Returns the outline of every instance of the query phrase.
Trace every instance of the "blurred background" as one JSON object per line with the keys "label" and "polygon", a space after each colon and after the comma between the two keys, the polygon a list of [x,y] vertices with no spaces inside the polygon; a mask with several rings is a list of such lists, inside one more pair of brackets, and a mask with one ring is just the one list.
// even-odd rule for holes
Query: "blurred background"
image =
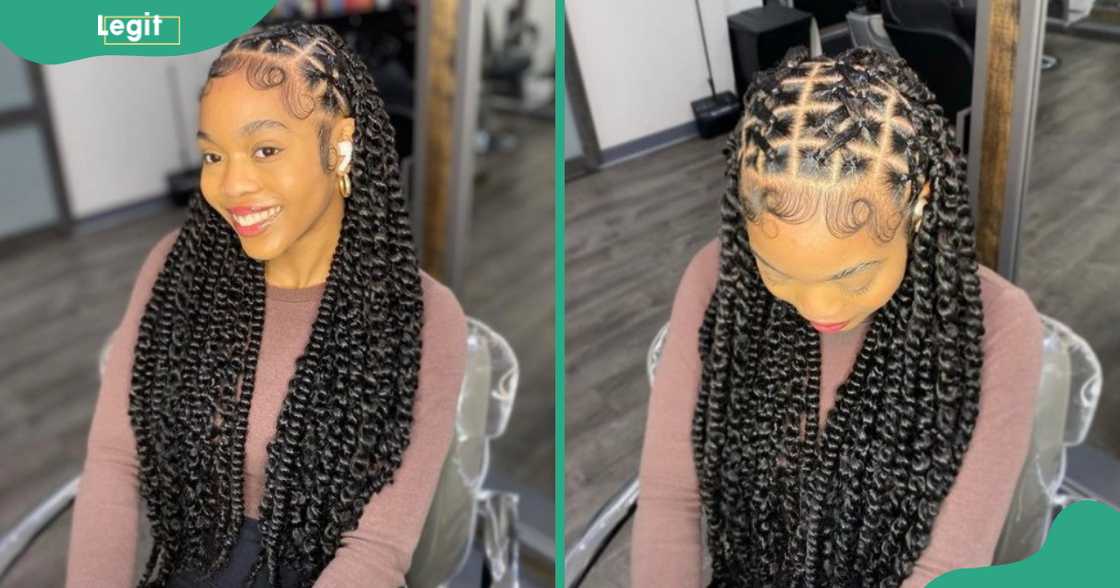
{"label": "blurred background", "polygon": [[[553,276],[552,249],[554,167],[553,146],[555,7],[551,0],[456,0],[441,2],[339,0],[280,2],[262,23],[296,19],[327,24],[339,31],[369,66],[392,120],[424,268],[453,289],[466,312],[504,336],[519,361],[517,393],[504,435],[489,440],[489,465],[476,498],[488,492],[517,496],[519,517],[502,519],[507,554],[518,553],[521,586],[552,586],[554,550]],[[0,272],[7,277],[0,286],[0,446],[7,457],[0,471],[0,532],[8,533],[48,496],[79,474],[98,387],[97,353],[122,316],[137,272],[150,247],[185,218],[184,204],[197,187],[200,160],[194,142],[198,112],[197,95],[210,63],[221,48],[174,58],[99,57],[46,67],[18,58],[0,44]],[[71,518],[65,510],[31,543],[0,581],[2,587],[62,586]],[[470,544],[455,545],[467,558],[446,580],[452,586],[478,586],[485,565],[483,534],[489,528],[480,517]],[[142,545],[138,563],[144,563],[149,545]]]}
{"label": "blurred background", "polygon": [[[628,587],[630,531],[640,453],[649,393],[645,359],[655,334],[666,323],[679,279],[690,258],[718,233],[718,199],[725,187],[725,134],[739,117],[738,101],[754,73],[773,66],[794,44],[810,47],[813,54],[834,54],[854,46],[873,46],[904,58],[936,95],[968,158],[969,182],[980,223],[983,261],[1028,292],[1040,312],[1067,326],[1087,344],[1062,346],[1062,356],[1074,367],[1067,402],[1056,402],[1051,412],[1036,415],[1036,457],[1028,464],[1045,484],[1006,527],[996,559],[1013,560],[1038,548],[1051,516],[1070,500],[1088,497],[1120,506],[1120,330],[1120,306],[1114,293],[1120,279],[1120,176],[1120,3],[1115,0],[987,0],[777,1],[665,2],[567,0],[566,7],[566,297],[566,535],[568,585]],[[1091,349],[1101,365],[1078,372],[1074,349]],[[1010,525],[1016,516],[1019,523],[1035,522],[1030,532]]]}

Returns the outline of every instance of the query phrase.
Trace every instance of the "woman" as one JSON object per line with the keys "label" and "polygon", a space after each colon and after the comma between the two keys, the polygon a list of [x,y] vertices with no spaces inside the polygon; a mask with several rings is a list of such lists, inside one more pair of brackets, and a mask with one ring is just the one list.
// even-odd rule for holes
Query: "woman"
{"label": "woman", "polygon": [[703,555],[710,557],[711,586],[920,586],[949,569],[989,565],[1027,449],[1041,362],[1041,322],[1027,295],[976,261],[964,162],[933,95],[901,61],[870,49],[856,48],[835,58],[810,58],[797,47],[777,67],[758,76],[744,97],[745,115],[729,140],[728,189],[723,199],[721,233],[688,266],[675,299],[665,347],[652,392],[640,472],[641,493],[632,552],[633,586],[701,586]]}
{"label": "woman", "polygon": [[202,154],[201,197],[193,200],[186,223],[157,243],[140,271],[125,316],[114,334],[90,434],[87,457],[75,510],[68,570],[68,586],[132,586],[139,498],[143,499],[154,542],[140,586],[401,586],[450,443],[465,358],[465,318],[453,294],[417,268],[389,121],[366,67],[328,27],[291,24],[247,34],[230,42],[213,64],[200,98],[198,145]]}

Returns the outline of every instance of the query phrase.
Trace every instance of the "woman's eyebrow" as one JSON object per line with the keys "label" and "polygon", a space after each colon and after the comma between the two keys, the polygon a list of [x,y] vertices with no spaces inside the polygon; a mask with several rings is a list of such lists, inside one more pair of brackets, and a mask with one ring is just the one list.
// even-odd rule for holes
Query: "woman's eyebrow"
{"label": "woman's eyebrow", "polygon": [[286,125],[279,121],[268,119],[262,119],[250,122],[243,126],[239,132],[243,135],[248,135],[265,128],[277,128],[289,129]]}
{"label": "woman's eyebrow", "polygon": [[[270,119],[261,119],[252,121],[242,126],[240,130],[240,135],[249,135],[265,128],[282,128],[288,130],[288,127],[282,122]],[[208,134],[201,130],[199,130],[196,135],[197,139],[202,139],[211,142],[215,142]]]}
{"label": "woman's eyebrow", "polygon": [[882,262],[882,259],[863,262],[848,268],[836,274],[829,278],[829,281],[839,280],[870,268]]}
{"label": "woman's eyebrow", "polygon": [[[840,280],[867,269],[881,263],[884,259],[877,259],[863,262],[845,269],[833,275],[825,281],[833,281]],[[774,271],[786,277],[791,277],[783,272],[767,261],[755,252],[751,251],[755,258]]]}

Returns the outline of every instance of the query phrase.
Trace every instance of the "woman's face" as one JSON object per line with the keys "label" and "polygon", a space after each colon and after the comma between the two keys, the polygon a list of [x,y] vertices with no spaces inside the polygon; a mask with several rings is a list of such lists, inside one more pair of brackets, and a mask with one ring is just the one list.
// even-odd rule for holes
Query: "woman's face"
{"label": "woman's face", "polygon": [[768,290],[777,298],[794,306],[800,314],[821,332],[837,332],[853,330],[889,301],[904,277],[908,255],[908,231],[900,225],[889,242],[880,242],[867,227],[843,238],[837,238],[829,230],[821,213],[799,225],[785,222],[765,212],[754,222],[746,223],[751,248],[761,277]]}
{"label": "woman's face", "polygon": [[201,191],[208,204],[224,218],[238,235],[246,254],[261,262],[274,259],[289,251],[293,244],[310,241],[336,239],[341,227],[343,201],[337,190],[335,174],[326,172],[320,159],[319,128],[322,117],[317,113],[302,119],[291,116],[282,100],[280,87],[263,90],[251,88],[240,70],[214,79],[200,104],[198,147],[202,155]]}

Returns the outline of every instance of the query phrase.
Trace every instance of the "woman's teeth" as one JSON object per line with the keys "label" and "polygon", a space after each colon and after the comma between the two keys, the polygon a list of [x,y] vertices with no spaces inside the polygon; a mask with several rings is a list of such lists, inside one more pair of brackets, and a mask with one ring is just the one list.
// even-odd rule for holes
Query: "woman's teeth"
{"label": "woman's teeth", "polygon": [[279,207],[274,207],[263,211],[244,216],[232,215],[234,219],[239,225],[246,226],[250,226],[258,224],[275,216],[280,212]]}

